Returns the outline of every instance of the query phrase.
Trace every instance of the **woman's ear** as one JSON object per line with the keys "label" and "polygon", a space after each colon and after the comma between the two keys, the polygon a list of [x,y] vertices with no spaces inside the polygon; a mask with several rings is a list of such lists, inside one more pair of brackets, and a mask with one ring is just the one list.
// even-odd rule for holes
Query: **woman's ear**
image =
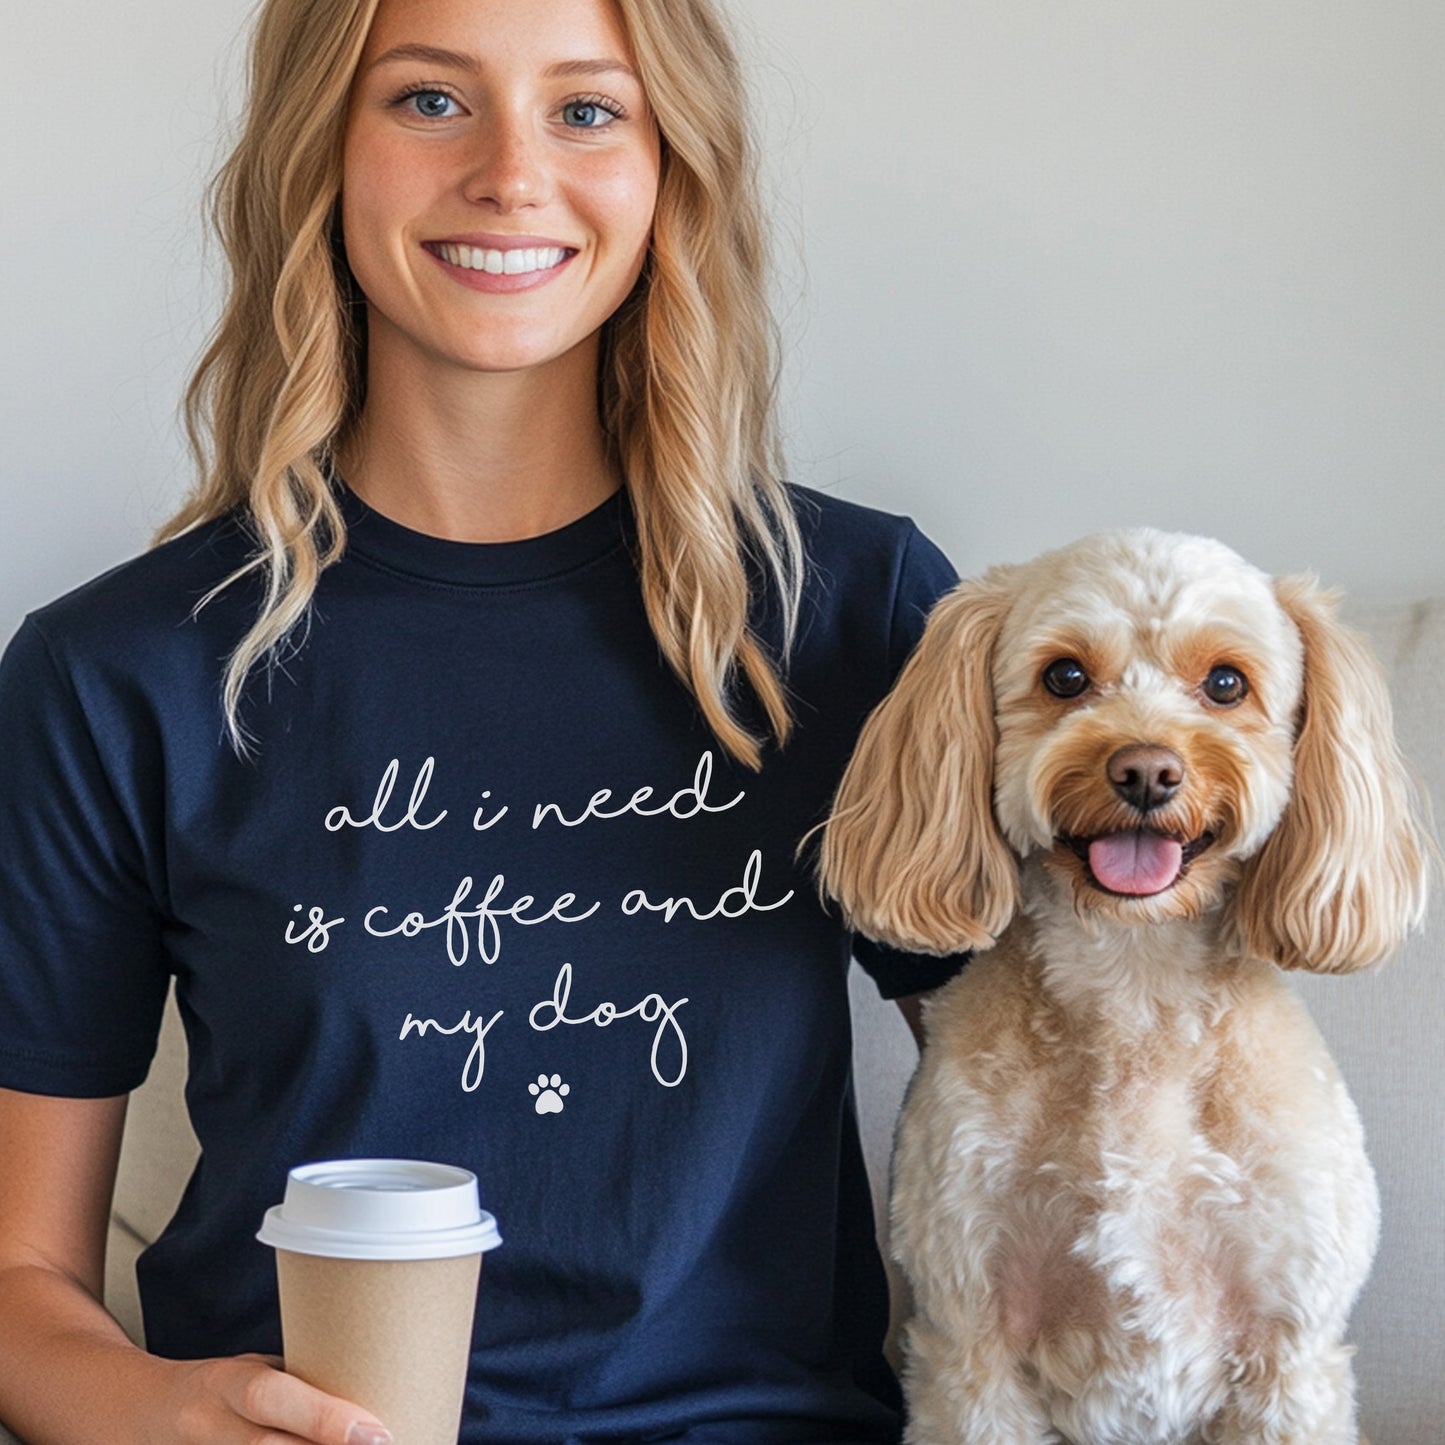
{"label": "woman's ear", "polygon": [[1285,967],[1338,974],[1377,963],[1393,953],[1424,917],[1428,868],[1433,849],[1421,799],[1395,742],[1389,694],[1383,674],[1364,641],[1336,619],[1334,595],[1323,592],[1309,576],[1277,579],[1277,597],[1304,642],[1304,695],[1297,727],[1292,795],[1279,826],[1243,871],[1237,899],[1237,919],[1250,950]]}
{"label": "woman's ear", "polygon": [[865,724],[824,830],[820,874],[823,891],[839,900],[850,928],[898,948],[937,955],[990,948],[1015,913],[1019,889],[1017,866],[993,819],[992,796],[996,736],[991,671],[997,637],[1012,594],[997,572],[960,586],[937,603],[916,649],[894,687]]}

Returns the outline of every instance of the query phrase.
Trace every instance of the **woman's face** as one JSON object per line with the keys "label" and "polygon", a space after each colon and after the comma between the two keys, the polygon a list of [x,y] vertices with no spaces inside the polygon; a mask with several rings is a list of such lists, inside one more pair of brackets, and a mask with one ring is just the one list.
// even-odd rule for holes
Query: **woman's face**
{"label": "woman's face", "polygon": [[382,356],[491,372],[540,368],[587,345],[630,292],[645,260],[658,188],[660,140],[613,0],[381,0],[354,83],[345,136],[341,219],[348,262],[368,303],[368,344],[373,364]]}

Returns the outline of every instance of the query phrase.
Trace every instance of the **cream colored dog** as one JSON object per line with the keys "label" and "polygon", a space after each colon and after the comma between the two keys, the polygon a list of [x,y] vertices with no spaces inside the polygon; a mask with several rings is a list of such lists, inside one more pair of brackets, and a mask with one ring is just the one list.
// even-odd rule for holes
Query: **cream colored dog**
{"label": "cream colored dog", "polygon": [[910,950],[981,954],[926,1010],[927,1044],[899,1123],[890,1237],[914,1295],[904,1370],[913,1445],[1180,1445],[1353,1445],[1358,1439],[1345,1323],[1376,1247],[1377,1197],[1356,1111],[1323,1043],[1279,968],[1341,973],[1382,960],[1422,918],[1430,843],[1391,732],[1389,701],[1378,669],[1309,578],[1271,580],[1213,541],[1142,531],[1102,535],[963,585],[938,604],[912,661],[864,730],[823,839],[823,882],[860,932]]}

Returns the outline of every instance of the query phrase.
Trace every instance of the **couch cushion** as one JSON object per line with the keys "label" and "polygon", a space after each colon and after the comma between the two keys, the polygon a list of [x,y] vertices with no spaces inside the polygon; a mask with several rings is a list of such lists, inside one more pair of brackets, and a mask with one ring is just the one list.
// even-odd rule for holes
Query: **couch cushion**
{"label": "couch cushion", "polygon": [[186,1051],[184,1034],[172,996],[167,1004],[156,1054],[145,1083],[130,1098],[112,1215],[120,1225],[148,1244],[156,1238],[173,1213],[199,1152],[184,1106]]}
{"label": "couch cushion", "polygon": [[[1362,1423],[1375,1441],[1398,1445],[1439,1445],[1439,1362],[1445,1358],[1445,1312],[1439,1303],[1445,1265],[1445,1052],[1441,1046],[1445,999],[1445,895],[1437,869],[1426,926],[1397,957],[1375,972],[1343,978],[1301,977],[1298,984],[1350,1087],[1365,1124],[1367,1147],[1380,1183],[1383,1234],[1373,1273],[1351,1319]],[[1429,800],[1445,797],[1445,610],[1444,598],[1402,605],[1350,605],[1345,615],[1369,635],[1390,677],[1398,739]]]}
{"label": "couch cushion", "polygon": [[129,1104],[108,1238],[105,1297],[107,1306],[133,1340],[141,1342],[142,1330],[134,1264],[142,1249],[156,1238],[174,1211],[199,1152],[184,1106],[186,1051],[184,1034],[172,995],[166,1007],[156,1053],[145,1083],[132,1094]]}

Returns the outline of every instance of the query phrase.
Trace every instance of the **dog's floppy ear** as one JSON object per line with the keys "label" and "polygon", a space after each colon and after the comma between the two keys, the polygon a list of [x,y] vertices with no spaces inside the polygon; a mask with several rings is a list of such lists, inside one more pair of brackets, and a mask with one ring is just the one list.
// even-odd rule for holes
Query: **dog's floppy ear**
{"label": "dog's floppy ear", "polygon": [[991,946],[1016,911],[1019,886],[1016,862],[993,821],[992,794],[996,733],[990,672],[996,639],[1012,595],[997,569],[982,580],[962,584],[936,605],[919,643],[892,690],[867,721],[843,779],[822,841],[821,888],[840,902],[849,925],[865,935],[902,949],[939,955]]}
{"label": "dog's floppy ear", "polygon": [[1294,785],[1282,822],[1242,875],[1237,904],[1239,922],[1249,948],[1284,967],[1336,974],[1383,961],[1423,919],[1430,843],[1419,796],[1394,739],[1390,701],[1384,676],[1364,641],[1335,619],[1335,596],[1322,592],[1311,577],[1285,577],[1274,583],[1278,599],[1304,642],[1304,692],[1294,752]]}

